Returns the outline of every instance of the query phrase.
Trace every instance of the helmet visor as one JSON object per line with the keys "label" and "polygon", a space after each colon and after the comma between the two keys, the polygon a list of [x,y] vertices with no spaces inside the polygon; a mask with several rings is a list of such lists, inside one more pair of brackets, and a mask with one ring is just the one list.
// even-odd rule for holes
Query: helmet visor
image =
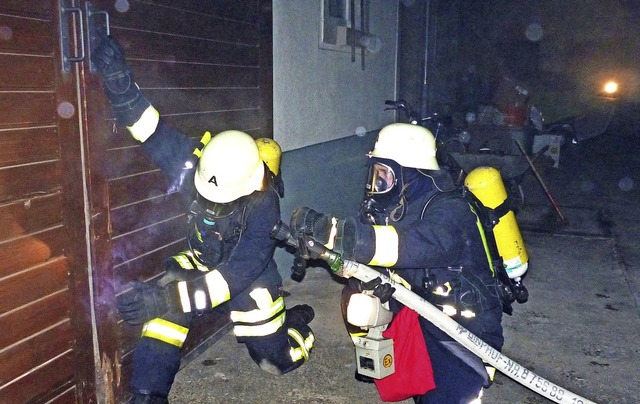
{"label": "helmet visor", "polygon": [[396,182],[396,176],[393,169],[389,166],[379,162],[377,162],[369,167],[368,179],[366,187],[366,192],[371,195],[384,194],[392,190]]}
{"label": "helmet visor", "polygon": [[202,195],[198,194],[197,199],[197,203],[205,217],[209,219],[217,219],[222,218],[228,216],[233,213],[236,209],[238,205],[238,199],[227,203],[219,203],[210,201],[203,197]]}

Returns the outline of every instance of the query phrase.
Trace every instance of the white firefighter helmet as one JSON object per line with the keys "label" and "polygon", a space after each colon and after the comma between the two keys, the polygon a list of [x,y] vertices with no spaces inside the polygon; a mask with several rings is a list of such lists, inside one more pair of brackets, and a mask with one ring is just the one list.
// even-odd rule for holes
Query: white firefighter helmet
{"label": "white firefighter helmet", "polygon": [[264,164],[260,156],[258,147],[254,139],[246,133],[235,130],[228,130],[220,133],[213,137],[203,150],[199,161],[194,180],[196,189],[201,196],[210,201],[218,203],[228,203],[262,188],[264,173]]}
{"label": "white firefighter helmet", "polygon": [[393,160],[402,166],[411,168],[433,170],[438,170],[439,166],[436,157],[436,145],[434,136],[429,130],[421,126],[405,123],[395,123],[386,126],[380,130],[374,148],[368,155],[370,157],[375,157]]}

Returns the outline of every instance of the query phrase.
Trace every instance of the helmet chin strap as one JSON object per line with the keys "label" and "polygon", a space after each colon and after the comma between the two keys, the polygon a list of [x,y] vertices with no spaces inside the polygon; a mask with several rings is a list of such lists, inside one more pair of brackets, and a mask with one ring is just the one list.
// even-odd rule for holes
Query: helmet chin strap
{"label": "helmet chin strap", "polygon": [[400,198],[398,203],[389,213],[389,217],[392,221],[397,222],[401,220],[404,216],[406,212],[406,206],[407,202],[406,195],[406,190],[410,184],[403,184],[402,188],[400,192]]}
{"label": "helmet chin strap", "polygon": [[403,218],[406,211],[406,199],[404,195],[401,195],[400,201],[399,202],[397,206],[389,212],[389,217],[392,221],[397,222],[401,220]]}

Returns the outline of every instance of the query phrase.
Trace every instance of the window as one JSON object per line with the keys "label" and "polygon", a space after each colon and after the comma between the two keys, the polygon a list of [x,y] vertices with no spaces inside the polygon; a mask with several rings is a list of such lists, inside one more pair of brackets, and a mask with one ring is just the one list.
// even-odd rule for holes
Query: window
{"label": "window", "polygon": [[320,40],[319,47],[322,49],[347,52],[351,53],[351,61],[356,62],[356,52],[360,54],[361,65],[363,70],[365,69],[365,56],[370,53],[376,53],[382,45],[380,39],[369,32],[369,21],[370,15],[369,0],[322,0],[322,7],[320,27]]}

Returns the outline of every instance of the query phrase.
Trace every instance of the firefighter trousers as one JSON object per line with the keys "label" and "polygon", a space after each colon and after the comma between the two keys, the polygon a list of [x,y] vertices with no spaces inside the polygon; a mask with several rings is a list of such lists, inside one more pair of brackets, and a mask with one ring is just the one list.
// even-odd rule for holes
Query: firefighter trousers
{"label": "firefighter trousers", "polygon": [[[292,371],[307,361],[314,342],[314,336],[308,324],[314,316],[310,307],[306,306],[309,315],[300,315],[297,305],[287,317],[283,297],[279,296],[280,284],[266,285],[256,281],[251,287],[228,302],[234,333],[238,341],[245,344],[251,357],[263,370],[276,374],[282,374]],[[143,327],[142,337],[138,341],[133,356],[133,374],[130,387],[133,392],[162,397],[167,397],[180,366],[181,349],[192,321],[198,321],[198,316],[191,313],[169,313],[161,318],[153,319]]]}

